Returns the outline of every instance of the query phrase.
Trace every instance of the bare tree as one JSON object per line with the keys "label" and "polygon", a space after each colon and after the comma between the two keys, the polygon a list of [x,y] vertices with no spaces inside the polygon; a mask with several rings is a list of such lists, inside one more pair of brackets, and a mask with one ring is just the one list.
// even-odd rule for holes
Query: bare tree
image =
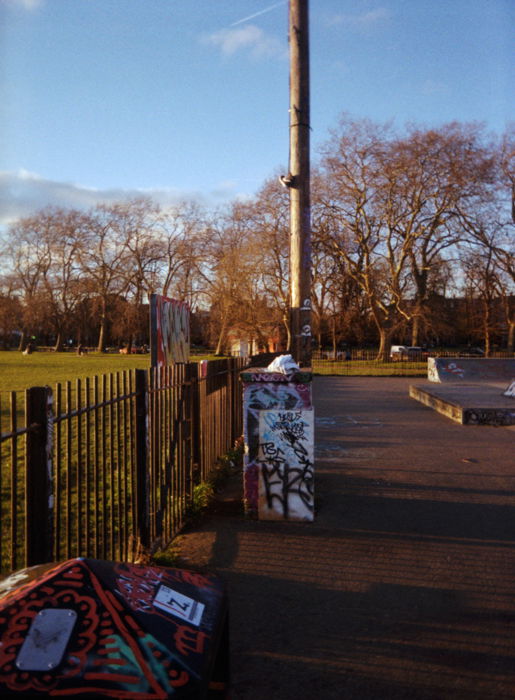
{"label": "bare tree", "polygon": [[323,212],[317,220],[324,221],[324,231],[320,226],[317,235],[332,255],[342,260],[348,273],[362,290],[365,296],[380,339],[378,357],[387,358],[392,337],[409,317],[406,305],[406,291],[409,281],[409,253],[412,236],[404,236],[399,232],[393,207],[385,212],[385,172],[388,166],[388,142],[391,137],[389,128],[375,125],[368,121],[351,121],[342,119],[339,132],[335,132],[323,151],[322,172],[324,187],[319,190],[319,206]]}
{"label": "bare tree", "polygon": [[386,360],[393,335],[405,334],[411,324],[413,344],[419,341],[422,322],[430,326],[429,299],[438,290],[439,270],[456,258],[455,246],[463,235],[463,225],[459,210],[472,201],[476,203],[488,198],[495,171],[495,154],[478,126],[453,123],[427,131],[411,128],[400,138],[390,127],[377,125],[365,120],[355,121],[344,118],[323,151],[322,168],[325,184],[319,197],[324,221],[321,238],[328,249],[345,263],[345,268],[365,295],[380,341],[378,357]]}
{"label": "bare tree", "polygon": [[254,235],[254,212],[252,203],[235,202],[225,211],[218,214],[203,234],[203,248],[205,256],[200,272],[204,281],[205,293],[210,302],[213,322],[216,328],[216,353],[220,354],[225,346],[229,329],[233,328],[246,331],[256,337],[258,344],[265,345],[267,333],[277,320],[268,305],[262,282],[262,273],[260,244]]}
{"label": "bare tree", "polygon": [[130,215],[125,204],[116,204],[109,206],[99,205],[89,213],[87,227],[80,244],[79,257],[82,274],[86,276],[90,289],[90,293],[99,302],[99,331],[97,349],[100,353],[105,351],[107,339],[107,329],[109,305],[111,300],[124,293],[127,287],[126,268],[129,263],[129,255],[127,247],[127,227],[130,223]]}
{"label": "bare tree", "polygon": [[513,200],[515,177],[515,143],[513,130],[508,130],[495,146],[492,175],[484,180],[485,188],[480,194],[461,202],[458,211],[461,225],[465,234],[461,247],[463,262],[466,271],[469,293],[471,286],[475,289],[481,302],[482,316],[481,328],[485,344],[485,351],[489,353],[492,327],[499,323],[498,318],[494,321],[493,306],[502,305],[507,332],[507,349],[513,352],[515,340],[515,223],[513,215]]}
{"label": "bare tree", "polygon": [[62,350],[65,335],[70,332],[76,307],[83,297],[83,284],[81,279],[78,252],[87,221],[83,214],[75,210],[54,209],[47,212],[43,219],[46,225],[42,227],[40,242],[45,248],[45,258],[48,262],[43,271],[43,285],[46,299],[50,309],[55,337],[55,351]]}
{"label": "bare tree", "polygon": [[206,252],[204,248],[203,237],[205,231],[208,227],[206,215],[196,202],[183,201],[162,211],[157,224],[156,233],[161,249],[159,268],[162,292],[164,296],[171,296],[189,304],[193,311],[198,305],[204,289],[202,270]]}
{"label": "bare tree", "polygon": [[413,301],[410,317],[412,329],[411,341],[414,346],[419,344],[423,324],[430,331],[431,316],[428,302],[431,294],[438,291],[439,273],[441,267],[456,258],[456,245],[464,233],[457,213],[470,201],[484,200],[488,195],[489,187],[494,178],[495,166],[495,152],[486,140],[482,127],[474,124],[461,124],[454,122],[435,129],[424,130],[410,126],[408,133],[390,144],[384,207],[392,219],[399,234],[407,243],[413,291]]}
{"label": "bare tree", "polygon": [[270,319],[270,309],[274,310],[273,322],[279,321],[284,328],[287,348],[291,350],[290,303],[289,214],[289,196],[287,190],[279,184],[277,178],[267,180],[258,192],[251,206],[247,209],[250,220],[249,234],[254,240],[253,249],[256,255],[255,268],[260,278],[262,294],[269,309],[268,316]]}
{"label": "bare tree", "polygon": [[53,220],[50,211],[41,211],[33,216],[20,219],[10,227],[7,233],[7,241],[3,252],[14,277],[16,290],[19,294],[22,301],[23,312],[21,322],[20,350],[24,345],[27,331],[34,331],[39,328],[44,328],[49,322],[49,306],[44,297],[44,279],[50,264],[47,245],[45,243],[45,233],[52,228]]}

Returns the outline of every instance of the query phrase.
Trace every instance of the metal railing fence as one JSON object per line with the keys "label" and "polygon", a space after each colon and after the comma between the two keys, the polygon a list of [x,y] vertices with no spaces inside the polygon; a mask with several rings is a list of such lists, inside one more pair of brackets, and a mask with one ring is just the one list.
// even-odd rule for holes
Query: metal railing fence
{"label": "metal railing fence", "polygon": [[0,572],[4,573],[45,561],[81,556],[118,560],[135,558],[137,550],[154,548],[170,541],[182,527],[195,485],[206,479],[220,457],[232,447],[242,431],[242,410],[238,375],[247,362],[241,358],[230,358],[202,364],[190,363],[162,369],[134,370],[58,384],[53,391],[48,387],[35,387],[25,391],[25,402],[20,400],[20,392],[10,392],[0,405]]}
{"label": "metal railing fence", "polygon": [[[312,369],[315,374],[359,376],[427,376],[427,356],[450,357],[481,357],[470,353],[444,350],[440,351],[426,351],[415,353],[408,357],[393,357],[385,361],[377,360],[377,350],[367,349],[354,349],[350,351],[315,351],[312,355]],[[491,358],[513,358],[515,354],[504,351],[497,351],[490,354]]]}

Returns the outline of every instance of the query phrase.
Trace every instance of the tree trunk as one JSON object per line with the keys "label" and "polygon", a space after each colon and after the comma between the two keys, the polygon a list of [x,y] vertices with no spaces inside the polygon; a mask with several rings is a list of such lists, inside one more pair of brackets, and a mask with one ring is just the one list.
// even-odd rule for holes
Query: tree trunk
{"label": "tree trunk", "polygon": [[57,334],[56,341],[54,347],[54,352],[61,352],[63,348],[62,339],[62,333],[59,331]]}
{"label": "tree trunk", "polygon": [[490,321],[490,307],[488,302],[484,303],[483,322],[483,326],[484,352],[486,358],[490,357],[491,351],[491,344]]}
{"label": "tree trunk", "polygon": [[507,348],[508,352],[513,353],[515,348],[515,321],[508,321],[508,331]]}
{"label": "tree trunk", "polygon": [[291,331],[288,314],[287,316],[283,316],[283,323],[285,328],[287,340],[286,346],[286,350],[291,353]]}
{"label": "tree trunk", "polygon": [[99,336],[97,348],[97,351],[102,353],[105,352],[106,342],[106,329],[107,323],[106,316],[104,312],[102,312],[100,323]]}
{"label": "tree trunk", "polygon": [[223,319],[221,327],[215,352],[216,355],[221,355],[223,348],[225,340],[226,333],[227,327],[227,319]]}
{"label": "tree trunk", "polygon": [[420,329],[420,325],[421,317],[417,310],[413,317],[413,321],[411,339],[411,346],[419,346]]}
{"label": "tree trunk", "polygon": [[391,341],[392,331],[384,327],[379,327],[379,333],[380,343],[378,353],[376,359],[382,362],[388,362],[390,358]]}

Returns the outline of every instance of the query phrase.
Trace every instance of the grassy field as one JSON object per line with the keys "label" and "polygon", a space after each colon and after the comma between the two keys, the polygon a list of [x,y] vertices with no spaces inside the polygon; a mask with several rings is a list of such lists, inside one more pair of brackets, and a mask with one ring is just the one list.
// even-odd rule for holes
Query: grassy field
{"label": "grassy field", "polygon": [[[30,387],[47,385],[52,386],[59,382],[112,373],[128,369],[147,369],[150,365],[150,354],[123,355],[115,354],[89,353],[80,357],[73,352],[36,352],[26,356],[17,351],[0,351],[0,393],[8,391],[20,391]],[[191,357],[192,361],[218,359],[213,355],[196,355]]]}
{"label": "grassy field", "polygon": [[[0,392],[20,391],[32,386],[53,385],[58,382],[111,373],[127,369],[148,368],[150,363],[150,355],[127,355],[90,353],[80,357],[73,353],[35,352],[27,357],[16,351],[0,351]],[[427,363],[384,363],[373,361],[334,362],[325,360],[317,360],[312,363],[316,374],[383,376],[401,375],[424,376],[427,372]],[[193,356],[191,360],[211,359],[215,356]]]}
{"label": "grassy field", "polygon": [[150,363],[150,355],[125,355],[90,353],[81,357],[73,353],[36,352],[26,356],[16,351],[0,351],[0,392],[13,391],[20,391],[33,386],[53,385],[59,382],[120,371],[125,369],[148,368]]}

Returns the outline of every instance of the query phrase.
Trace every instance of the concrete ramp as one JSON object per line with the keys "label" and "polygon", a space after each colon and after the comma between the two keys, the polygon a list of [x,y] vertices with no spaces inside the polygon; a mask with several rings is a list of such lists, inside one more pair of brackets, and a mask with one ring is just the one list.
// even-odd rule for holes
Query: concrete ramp
{"label": "concrete ramp", "polygon": [[466,384],[450,383],[443,385],[437,385],[429,382],[425,384],[412,385],[408,388],[410,397],[455,421],[463,425],[487,425],[504,426],[515,425],[515,399],[504,396],[500,385],[486,382],[474,384]]}
{"label": "concrete ramp", "polygon": [[472,383],[488,381],[508,383],[515,378],[515,359],[477,358],[439,358],[429,357],[428,362],[428,380],[435,383],[462,382]]}
{"label": "concrete ramp", "polygon": [[489,425],[506,426],[515,424],[515,401],[510,391],[515,384],[515,359],[436,358],[428,358],[428,382],[410,386],[410,397],[463,425]]}

